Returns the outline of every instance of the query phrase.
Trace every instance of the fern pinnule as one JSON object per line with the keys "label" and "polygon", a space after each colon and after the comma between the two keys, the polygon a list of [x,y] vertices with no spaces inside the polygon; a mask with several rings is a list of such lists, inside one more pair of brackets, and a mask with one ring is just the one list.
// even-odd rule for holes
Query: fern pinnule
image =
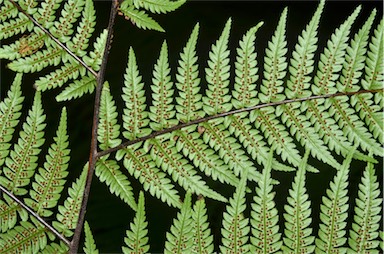
{"label": "fern pinnule", "polygon": [[24,101],[24,97],[22,96],[21,89],[22,74],[17,74],[7,94],[7,97],[3,99],[0,103],[0,167],[4,164],[5,160],[9,153],[9,149],[11,146],[10,142],[12,139],[13,134],[18,123],[21,115],[22,103]]}
{"label": "fern pinnule", "polygon": [[337,172],[334,178],[326,192],[327,196],[323,196],[320,208],[320,219],[321,221],[316,241],[315,239],[316,246],[315,253],[346,253],[347,249],[342,246],[347,242],[345,226],[347,225],[348,209],[348,181],[349,169],[355,148],[347,157],[344,161],[341,167]]}
{"label": "fern pinnule", "polygon": [[175,1],[165,0],[133,0],[134,5],[137,9],[142,8],[149,11],[153,13],[165,13],[173,11],[180,7],[180,6],[186,2],[186,0],[179,0]]}
{"label": "fern pinnule", "polygon": [[28,32],[32,30],[34,26],[31,20],[24,14],[19,12],[17,16],[19,16],[17,18],[9,20],[9,21],[2,22],[0,25],[0,38],[1,40],[6,39],[18,34],[23,33],[28,30]]}
{"label": "fern pinnule", "polygon": [[173,102],[173,93],[174,95],[173,83],[170,76],[170,69],[168,61],[168,48],[165,40],[162,45],[160,55],[158,60],[154,67],[151,89],[152,91],[152,102],[153,106],[150,106],[150,111],[149,116],[150,120],[151,118],[150,127],[155,131],[161,130],[175,125],[179,122],[175,119],[173,119],[176,113]]}
{"label": "fern pinnule", "polygon": [[184,199],[183,204],[180,210],[177,214],[177,218],[173,220],[173,223],[170,229],[170,232],[166,232],[166,239],[164,253],[167,254],[177,254],[190,253],[193,245],[192,236],[193,238],[193,224],[191,202],[191,193],[187,192]]}
{"label": "fern pinnule", "polygon": [[81,79],[79,80],[74,80],[74,82],[68,85],[60,94],[56,96],[56,101],[60,102],[61,101],[69,100],[81,97],[82,96],[87,93],[92,94],[96,87],[96,78],[89,73],[85,76],[81,77]]}
{"label": "fern pinnule", "polygon": [[255,201],[251,205],[252,209],[251,214],[251,230],[252,234],[250,238],[250,253],[274,253],[280,250],[282,245],[281,237],[281,233],[279,233],[278,216],[278,212],[275,206],[275,202],[273,200],[276,193],[272,192],[273,188],[271,175],[271,171],[273,154],[273,150],[270,150],[269,159],[262,172],[262,177],[260,181],[258,181],[258,187],[256,187],[256,196],[252,199]]}
{"label": "fern pinnule", "polygon": [[144,84],[138,70],[135,54],[132,48],[130,48],[129,53],[128,59],[128,63],[124,77],[125,81],[124,82],[123,93],[122,97],[125,103],[125,107],[123,113],[123,126],[125,130],[122,135],[127,139],[130,140],[150,134],[151,130],[152,129],[146,128],[149,123],[148,114],[145,110],[146,106],[145,102],[145,97]]}
{"label": "fern pinnule", "polygon": [[0,234],[0,249],[2,253],[40,253],[40,250],[44,249],[47,244],[48,239],[47,238],[46,229],[42,226],[33,218],[31,218],[32,223],[28,221],[21,221],[19,225],[14,228],[10,230],[5,234]]}
{"label": "fern pinnule", "polygon": [[10,152],[10,156],[6,158],[5,163],[6,166],[3,169],[4,176],[0,176],[0,184],[16,195],[23,195],[27,193],[27,189],[25,187],[30,183],[30,179],[34,174],[37,165],[37,161],[40,149],[44,142],[44,129],[46,125],[44,122],[45,116],[43,111],[40,92],[36,92],[31,110],[29,112],[26,120],[23,124],[23,130],[20,130],[18,142],[14,144],[14,149]]}
{"label": "fern pinnule", "polygon": [[85,221],[84,226],[84,228],[85,240],[83,249],[85,254],[99,254],[99,252],[97,248],[93,237],[92,232],[89,225],[87,221]]}
{"label": "fern pinnule", "polygon": [[29,215],[27,211],[19,206],[19,204],[18,204],[5,194],[4,193],[0,200],[0,220],[1,232],[4,233],[8,231],[10,229],[14,228],[16,224],[20,221],[26,221],[29,217]]}
{"label": "fern pinnule", "polygon": [[106,158],[100,158],[96,163],[95,173],[101,182],[105,182],[109,189],[111,193],[119,197],[126,203],[134,210],[138,209],[134,199],[133,190],[131,184],[126,175],[121,172],[119,164],[114,160],[109,160]]}
{"label": "fern pinnule", "polygon": [[[309,91],[304,90],[310,86],[309,82],[311,79],[310,75],[313,70],[313,59],[317,41],[317,30],[324,5],[324,1],[321,1],[315,13],[306,28],[298,38],[298,42],[292,55],[289,68],[290,76],[285,94],[289,99],[311,95]],[[289,129],[290,134],[298,140],[302,146],[311,151],[311,154],[315,157],[336,168],[338,168],[340,165],[333,157],[320,137],[313,128],[305,116],[301,115],[300,107],[301,103],[294,103],[290,104],[285,104],[277,106],[275,113],[277,116],[281,116],[282,121]]]}
{"label": "fern pinnule", "polygon": [[100,102],[99,118],[98,131],[98,136],[97,138],[99,142],[99,146],[101,150],[106,150],[113,147],[117,146],[121,143],[121,139],[119,138],[120,134],[120,125],[118,124],[117,117],[118,116],[117,109],[115,105],[115,102],[110,92],[110,87],[108,82],[105,82],[103,86],[102,91]]}
{"label": "fern pinnule", "polygon": [[69,145],[67,131],[67,113],[65,108],[62,109],[59,126],[57,131],[57,135],[54,139],[55,141],[48,150],[48,154],[46,156],[46,161],[44,164],[44,168],[39,168],[38,173],[35,174],[35,180],[32,184],[32,188],[29,192],[31,197],[24,199],[25,204],[34,210],[39,216],[49,217],[54,213],[49,209],[55,208],[56,207],[65,183],[66,182],[65,178],[68,174],[69,151],[68,146]]}
{"label": "fern pinnule", "polygon": [[148,150],[144,150],[144,148],[140,148],[141,144],[140,143],[132,146],[117,153],[116,158],[120,159],[121,156],[125,156],[123,162],[125,167],[131,175],[138,179],[143,186],[144,190],[148,191],[151,195],[160,199],[166,203],[170,206],[177,207],[181,207],[180,198],[174,186],[171,182],[166,176],[166,174],[162,172],[157,168],[155,163],[152,159],[150,155],[148,154]]}
{"label": "fern pinnule", "polygon": [[41,251],[42,254],[67,254],[69,250],[68,246],[62,242],[60,242],[60,244],[53,242],[49,243],[51,244],[46,245],[44,249],[42,250]]}
{"label": "fern pinnule", "polygon": [[67,237],[73,236],[73,230],[76,228],[80,210],[81,204],[82,203],[87,174],[88,168],[88,162],[84,167],[80,176],[73,182],[71,186],[68,190],[68,195],[66,199],[63,204],[58,207],[58,212],[56,215],[57,220],[52,223],[53,227],[60,233]]}
{"label": "fern pinnule", "polygon": [[[348,97],[344,96],[344,97],[331,98],[326,101],[326,105],[331,103],[329,110],[329,115],[338,121],[338,125],[343,131],[345,136],[347,136],[349,140],[355,144],[359,144],[363,150],[371,151],[376,155],[382,155],[384,151],[380,144],[376,142],[372,135],[365,126],[364,122],[355,114],[355,111],[348,102]],[[349,90],[353,86],[358,83],[364,67],[364,63],[369,34],[376,13],[375,9],[364,25],[354,37],[346,51],[346,60],[343,66],[342,74],[338,83],[339,84],[338,88]]]}
{"label": "fern pinnule", "polygon": [[203,105],[202,101],[202,96],[199,92],[200,88],[199,86],[200,82],[197,59],[198,61],[198,56],[196,56],[196,47],[199,29],[199,23],[197,23],[194,28],[186,45],[184,48],[182,53],[180,53],[179,67],[177,69],[178,71],[176,75],[176,87],[178,90],[178,97],[176,97],[176,109],[177,111],[176,116],[178,120],[185,123],[198,118],[204,116],[204,112],[201,110]]}
{"label": "fern pinnule", "polygon": [[209,225],[206,206],[205,201],[203,197],[199,197],[195,204],[193,208],[192,216],[193,222],[193,233],[194,231],[193,238],[192,253],[196,253],[207,254],[213,253],[214,250],[213,239]]}
{"label": "fern pinnule", "polygon": [[232,104],[230,102],[231,98],[228,87],[229,86],[230,70],[230,60],[229,58],[230,52],[228,48],[229,37],[232,20],[230,18],[226,23],[222,33],[218,40],[212,46],[211,50],[209,54],[208,66],[205,70],[206,78],[208,85],[206,92],[206,96],[202,98],[204,104],[203,109],[207,115],[212,115],[228,111],[232,108]]}
{"label": "fern pinnule", "polygon": [[18,12],[16,7],[9,1],[0,1],[0,4],[4,4],[4,5],[0,7],[0,21],[4,22],[5,21],[8,19],[14,18],[17,16]]}
{"label": "fern pinnule", "polygon": [[134,253],[137,254],[141,254],[148,253],[150,247],[148,243],[149,239],[147,235],[149,230],[147,229],[148,223],[146,220],[145,207],[144,193],[140,192],[139,197],[136,214],[134,220],[130,224],[130,230],[126,230],[126,236],[124,239],[126,246],[123,246],[122,249],[123,253],[128,254]]}
{"label": "fern pinnule", "polygon": [[[36,51],[40,50],[44,45],[44,40],[47,35],[41,32],[33,33],[23,36],[14,42],[8,45],[4,45],[0,50],[0,58],[12,60],[31,55]],[[10,63],[9,68],[12,69],[22,70],[25,72],[36,71],[32,65],[28,61],[24,61],[26,66],[22,69],[22,66],[18,66],[14,67],[18,62],[24,62],[20,58],[19,61]],[[52,62],[45,63],[45,67],[49,65],[54,65],[53,61],[44,54],[39,56],[46,58]],[[40,67],[43,65],[42,61],[38,61],[35,54],[34,62],[39,63]],[[32,59],[27,59],[30,61]]]}
{"label": "fern pinnule", "polygon": [[46,27],[50,27],[54,25],[55,13],[56,11],[60,6],[63,0],[45,0],[41,3],[41,7],[37,9],[36,13],[33,14],[33,16],[38,23],[45,26]]}
{"label": "fern pinnule", "polygon": [[248,242],[250,229],[249,224],[249,219],[244,217],[244,212],[246,208],[246,202],[245,197],[247,177],[246,173],[242,177],[238,186],[232,198],[230,198],[229,203],[226,208],[226,210],[223,214],[223,225],[221,230],[222,236],[222,244],[220,247],[220,253],[249,253],[249,247]]}
{"label": "fern pinnule", "polygon": [[[382,19],[372,35],[365,63],[365,75],[361,82],[363,89],[378,89],[383,88],[384,74],[383,58],[384,50],[383,42],[384,40],[384,21]],[[383,135],[384,131],[382,109],[376,98],[382,97],[379,92],[378,95],[368,94],[359,94],[351,97],[351,105],[355,107],[356,111],[360,113],[360,118],[364,120],[375,138],[382,144],[384,143],[384,139]]]}
{"label": "fern pinnule", "polygon": [[354,221],[349,235],[348,242],[351,249],[350,251],[354,253],[380,253],[377,249],[383,238],[379,239],[379,233],[380,223],[382,216],[382,198],[380,198],[380,193],[379,184],[377,180],[377,176],[375,174],[375,170],[372,163],[368,163],[364,171],[359,188],[355,209]]}
{"label": "fern pinnule", "polygon": [[289,195],[287,199],[288,204],[284,206],[285,211],[284,215],[285,221],[285,226],[282,250],[286,253],[313,253],[315,248],[314,242],[315,238],[312,234],[312,229],[310,226],[312,220],[311,217],[311,203],[308,199],[307,191],[305,185],[305,165],[307,162],[309,151],[308,149],[303,159],[303,161],[300,165],[291,188],[289,191]]}
{"label": "fern pinnule", "polygon": [[150,152],[151,157],[155,162],[158,167],[161,168],[170,175],[175,182],[176,182],[186,190],[189,190],[193,193],[199,194],[221,201],[225,202],[227,201],[225,197],[208,187],[206,183],[197,173],[193,166],[189,164],[187,160],[178,152],[175,146],[175,141],[169,138],[170,135],[164,135],[163,137],[157,138],[152,139],[146,142],[145,146],[152,146]]}

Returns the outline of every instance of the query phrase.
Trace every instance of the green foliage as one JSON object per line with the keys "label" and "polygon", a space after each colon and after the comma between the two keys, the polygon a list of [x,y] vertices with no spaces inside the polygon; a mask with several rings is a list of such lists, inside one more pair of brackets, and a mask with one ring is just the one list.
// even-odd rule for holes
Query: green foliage
{"label": "green foliage", "polygon": [[87,221],[85,221],[84,226],[85,240],[84,247],[83,249],[86,254],[99,254],[99,252],[96,247],[95,240],[94,242],[93,236],[91,230]]}

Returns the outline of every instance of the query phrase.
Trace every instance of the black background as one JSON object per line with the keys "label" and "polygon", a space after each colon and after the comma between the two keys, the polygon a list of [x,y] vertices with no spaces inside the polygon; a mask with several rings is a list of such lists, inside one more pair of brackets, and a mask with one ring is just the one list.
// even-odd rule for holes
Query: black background
{"label": "black background", "polygon": [[[205,82],[203,74],[211,44],[219,37],[227,19],[232,16],[232,24],[230,40],[231,56],[233,60],[238,42],[246,31],[260,21],[265,21],[257,33],[256,46],[258,54],[259,74],[262,69],[262,60],[266,46],[272,35],[284,7],[288,5],[287,38],[290,55],[299,35],[311,18],[317,6],[317,1],[189,1],[179,9],[166,15],[152,15],[163,27],[167,32],[144,31],[137,28],[120,16],[116,19],[115,34],[107,69],[106,78],[110,83],[112,92],[118,104],[118,108],[121,113],[123,106],[120,95],[126,66],[129,46],[134,47],[140,71],[146,84],[150,85],[153,66],[158,57],[162,41],[167,40],[173,79],[179,55],[196,23],[201,23],[198,44],[198,51],[202,84]],[[62,89],[57,89],[43,93],[43,104],[47,116],[46,145],[50,144],[55,133],[59,118],[58,112],[64,105],[68,109],[71,156],[69,182],[80,174],[82,167],[88,158],[91,134],[94,95],[88,95],[70,102],[57,103],[54,98]],[[121,252],[125,232],[133,218],[134,212],[118,198],[108,192],[108,188],[95,177],[92,186],[86,218],[90,225],[100,252]],[[363,9],[353,27],[353,34],[359,29],[374,8],[378,10],[375,21],[374,29],[383,15],[381,1],[327,1],[319,27],[319,48],[317,58],[332,32],[348,17],[359,4],[363,4]],[[146,193],[146,206],[151,252],[163,252],[165,236],[172,223],[172,219],[176,217],[177,210],[169,207]],[[319,203],[335,173],[334,169],[315,160],[311,159],[310,164],[319,167],[320,174],[307,174],[307,188],[312,202],[313,228],[316,236],[319,210]],[[275,200],[280,213],[280,221],[282,226],[282,214],[287,192],[294,177],[294,173],[273,172],[273,177],[282,183],[274,188],[277,192]],[[210,224],[217,248],[220,242],[220,233],[222,214],[226,204],[207,200]],[[97,25],[96,31],[100,31],[107,26],[110,5],[109,1],[96,1]],[[353,161],[350,182],[351,206],[357,191],[357,187],[365,164],[358,161]],[[26,97],[24,112],[30,107],[33,96],[33,82],[38,75],[34,74],[24,74],[23,93]],[[4,98],[14,74],[6,68],[7,61],[1,59],[1,75],[0,98]],[[232,194],[234,189],[206,179],[213,188],[229,198]],[[129,176],[137,198],[142,187],[133,177]],[[382,170],[378,170],[379,179],[382,179]],[[6,45],[14,38],[1,42]],[[47,151],[48,146],[44,146],[42,154]],[[41,155],[40,165],[45,161]],[[382,163],[375,168],[382,169]],[[246,201],[252,201],[249,194]],[[146,93],[150,102],[150,92]],[[342,158],[335,156],[341,162]],[[249,208],[246,214],[249,218]]]}

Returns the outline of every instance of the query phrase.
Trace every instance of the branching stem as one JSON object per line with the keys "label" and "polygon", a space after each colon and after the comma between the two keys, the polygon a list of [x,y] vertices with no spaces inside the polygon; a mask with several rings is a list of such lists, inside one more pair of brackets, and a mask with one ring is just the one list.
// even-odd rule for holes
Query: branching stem
{"label": "branching stem", "polygon": [[53,35],[38,22],[30,15],[24,10],[13,0],[9,0],[13,5],[37,26],[54,41],[64,50],[70,55],[84,67],[94,76],[97,77],[98,75],[98,73],[96,72],[90,67],[80,58],[70,50]]}
{"label": "branching stem", "polygon": [[0,185],[0,191],[4,193],[4,194],[8,196],[20,206],[24,209],[31,215],[37,219],[40,223],[44,225],[45,229],[46,228],[56,236],[62,241],[69,246],[70,244],[70,242],[54,228],[49,224],[41,217],[30,208],[26,205],[17,197],[13,194],[7,190],[7,189]]}
{"label": "branching stem", "polygon": [[297,102],[301,102],[311,100],[315,100],[320,99],[337,97],[342,96],[350,96],[358,94],[370,93],[383,92],[384,89],[378,89],[374,90],[362,90],[355,92],[342,92],[333,94],[317,95],[302,98],[283,100],[285,101],[267,103],[245,108],[230,111],[214,115],[201,118],[191,121],[187,123],[183,123],[169,128],[158,131],[146,136],[129,141],[124,142],[117,146],[97,153],[97,159],[103,156],[137,143],[145,141],[152,138],[181,129],[186,127],[204,122],[215,119],[239,113],[248,112],[266,107],[292,103]]}

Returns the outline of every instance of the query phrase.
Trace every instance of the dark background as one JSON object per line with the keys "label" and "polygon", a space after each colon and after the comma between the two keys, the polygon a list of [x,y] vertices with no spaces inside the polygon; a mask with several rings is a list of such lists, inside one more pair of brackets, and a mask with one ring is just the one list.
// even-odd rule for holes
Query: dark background
{"label": "dark background", "polygon": [[[140,71],[146,84],[150,84],[153,66],[158,57],[162,41],[167,39],[173,78],[174,78],[178,58],[195,24],[200,23],[198,46],[200,69],[200,76],[205,83],[203,72],[211,45],[219,38],[227,18],[232,17],[232,24],[230,40],[231,56],[234,60],[236,46],[245,32],[260,21],[264,21],[264,24],[257,34],[256,45],[258,54],[259,74],[262,69],[262,59],[267,44],[275,29],[281,13],[285,6],[289,6],[287,24],[287,38],[290,55],[299,35],[311,18],[317,6],[318,1],[190,1],[174,12],[164,15],[152,15],[165,29],[166,33],[139,30],[119,15],[115,27],[115,34],[105,79],[110,82],[112,92],[118,104],[119,111],[122,112],[123,105],[120,97],[123,78],[126,66],[129,46],[134,47]],[[43,149],[42,154],[46,152],[56,130],[59,118],[58,111],[65,105],[68,109],[68,129],[70,136],[71,159],[69,180],[67,185],[80,174],[81,169],[88,158],[91,134],[94,95],[88,95],[70,102],[57,103],[54,98],[62,89],[57,89],[43,93],[44,108],[47,115],[46,145]],[[108,188],[95,177],[93,183],[86,218],[90,225],[100,252],[121,252],[125,231],[133,219],[134,213],[127,205],[109,192]],[[374,8],[378,10],[373,28],[375,28],[383,14],[381,1],[327,1],[321,20],[319,32],[319,48],[317,57],[331,34],[359,4],[363,4],[363,9],[353,27],[353,34],[359,29]],[[151,252],[163,252],[165,236],[172,223],[172,219],[176,217],[177,210],[169,207],[146,193],[146,206]],[[310,163],[320,169],[320,174],[309,173],[307,177],[307,187],[312,204],[313,227],[316,236],[318,221],[319,203],[335,173],[334,169],[311,158]],[[210,225],[213,232],[216,248],[220,242],[220,232],[222,216],[226,204],[207,200]],[[277,192],[275,200],[282,216],[287,193],[295,173],[273,172],[273,177],[282,183],[274,188]],[[358,161],[353,161],[350,182],[351,205],[354,205],[354,199],[365,164]],[[99,32],[107,26],[110,5],[109,1],[95,1],[98,25],[96,30]],[[30,107],[34,92],[32,85],[38,75],[34,74],[24,74],[23,93],[26,97],[24,112]],[[0,98],[4,98],[14,74],[6,68],[7,61],[1,60],[1,75]],[[206,179],[211,187],[228,197],[232,196],[234,189]],[[137,198],[142,187],[133,177],[129,176]],[[380,180],[382,178],[382,161],[377,167]],[[2,41],[5,45],[14,39]],[[251,195],[247,195],[247,200],[251,202]],[[40,165],[45,161],[41,155]],[[249,217],[249,207],[245,216]],[[146,94],[150,100],[150,93]],[[280,216],[280,223],[284,219]],[[341,163],[341,158],[336,156]]]}

